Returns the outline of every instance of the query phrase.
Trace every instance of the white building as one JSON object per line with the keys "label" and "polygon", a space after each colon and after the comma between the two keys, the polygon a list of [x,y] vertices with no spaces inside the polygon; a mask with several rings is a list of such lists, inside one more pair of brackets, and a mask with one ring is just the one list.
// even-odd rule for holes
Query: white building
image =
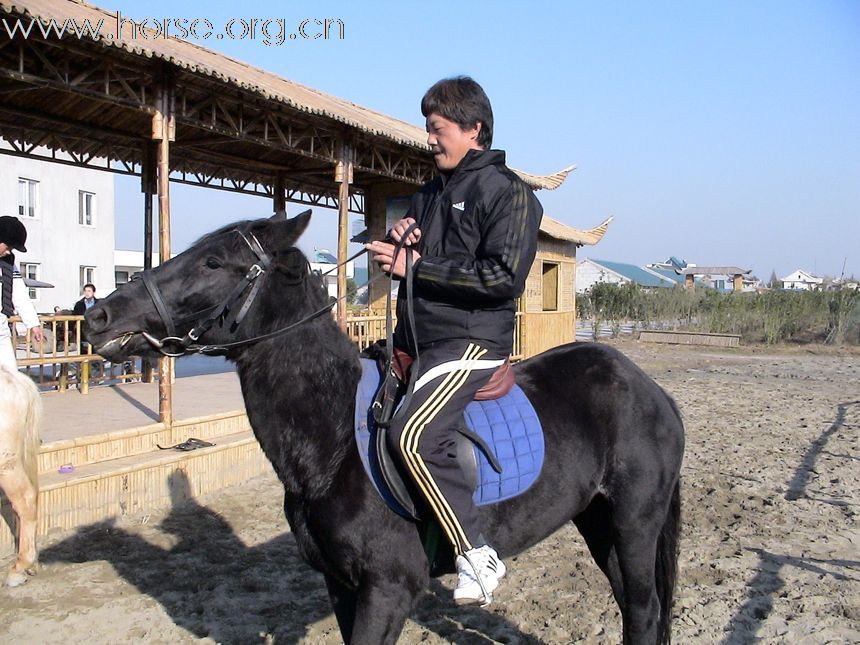
{"label": "white building", "polygon": [[[110,173],[9,155],[0,155],[0,215],[18,216],[28,230],[27,253],[16,253],[16,262],[26,277],[53,284],[55,288],[32,288],[29,293],[39,313],[52,313],[55,306],[69,310],[80,297],[83,285],[93,282],[100,297],[114,290],[114,179]],[[0,146],[7,147],[1,140]]]}
{"label": "white building", "polygon": [[[337,259],[331,252],[325,249],[315,249],[308,259],[309,259],[311,270],[322,274],[326,274],[323,278],[327,286],[328,292],[331,297],[337,297]],[[354,261],[350,261],[346,264],[345,271],[347,278],[354,278]]]}
{"label": "white building", "polygon": [[[122,250],[118,249],[114,251],[114,283],[116,288],[129,281],[134,274],[143,270],[144,262],[144,251]],[[155,267],[160,264],[160,257],[157,252],[153,252],[152,257],[152,266]]]}
{"label": "white building", "polygon": [[781,279],[783,288],[789,290],[814,290],[821,289],[823,285],[824,279],[813,275],[803,270],[799,269]]}
{"label": "white building", "polygon": [[652,269],[624,263],[587,258],[577,263],[576,276],[576,293],[584,293],[590,290],[595,283],[606,283],[620,285],[626,284],[631,282],[645,288],[672,288],[678,283],[674,280]]}

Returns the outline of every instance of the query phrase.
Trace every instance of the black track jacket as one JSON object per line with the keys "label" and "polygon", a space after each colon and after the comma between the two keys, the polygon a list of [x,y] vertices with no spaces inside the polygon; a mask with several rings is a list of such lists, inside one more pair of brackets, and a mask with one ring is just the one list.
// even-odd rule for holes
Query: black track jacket
{"label": "black track jacket", "polygon": [[[522,294],[536,251],[542,208],[530,187],[505,165],[505,152],[498,150],[470,150],[453,172],[436,177],[413,196],[407,216],[415,218],[422,233],[417,249],[421,256],[414,266],[414,308],[418,349],[437,341],[457,339],[475,340],[485,347],[509,354],[512,349],[516,299]],[[413,354],[415,346],[407,325],[405,281],[401,281],[398,293],[395,346]]]}

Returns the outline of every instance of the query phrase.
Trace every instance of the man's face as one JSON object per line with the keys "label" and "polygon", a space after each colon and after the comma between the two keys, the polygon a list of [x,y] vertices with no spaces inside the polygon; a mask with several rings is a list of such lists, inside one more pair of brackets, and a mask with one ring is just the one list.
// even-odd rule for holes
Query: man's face
{"label": "man's face", "polygon": [[90,287],[85,287],[83,291],[84,297],[87,299],[92,299],[94,296],[94,290]]}
{"label": "man's face", "polygon": [[482,150],[477,141],[479,127],[474,127],[464,131],[457,123],[433,112],[426,119],[426,129],[428,133],[428,143],[431,147],[435,163],[440,171],[454,170],[470,149]]}
{"label": "man's face", "polygon": [[12,252],[12,249],[4,242],[0,242],[0,257],[4,257],[8,255]]}

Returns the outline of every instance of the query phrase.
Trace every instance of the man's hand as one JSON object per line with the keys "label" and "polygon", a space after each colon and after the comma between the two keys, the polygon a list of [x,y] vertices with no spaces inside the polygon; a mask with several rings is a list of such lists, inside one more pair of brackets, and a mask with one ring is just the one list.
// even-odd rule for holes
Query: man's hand
{"label": "man's hand", "polygon": [[31,336],[34,341],[41,344],[44,340],[44,336],[43,329],[39,326],[31,328]]}
{"label": "man's hand", "polygon": [[[407,229],[416,222],[413,218],[409,217],[400,220],[393,226],[389,234],[391,239],[396,243],[400,243]],[[417,243],[421,236],[421,230],[417,227],[412,230],[404,243],[404,246],[411,246]]]}
{"label": "man's hand", "polygon": [[[391,243],[382,241],[374,241],[364,246],[372,255],[371,259],[378,264],[383,271],[391,274],[399,278],[404,278],[406,271],[406,252],[403,248],[397,255],[396,263],[394,257],[395,245]],[[420,257],[417,251],[412,251],[413,258],[413,262],[417,262]]]}

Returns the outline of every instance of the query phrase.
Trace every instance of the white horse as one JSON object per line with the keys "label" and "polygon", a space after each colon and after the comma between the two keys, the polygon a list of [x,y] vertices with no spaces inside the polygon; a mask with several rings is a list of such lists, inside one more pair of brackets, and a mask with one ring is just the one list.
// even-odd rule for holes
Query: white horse
{"label": "white horse", "polygon": [[39,437],[38,432],[41,416],[41,401],[39,393],[32,380],[19,372],[0,366],[0,489],[8,499],[17,518],[18,555],[6,578],[6,585],[12,587],[18,586],[27,582],[27,575],[34,575],[37,567],[36,532],[38,501],[38,467]]}

